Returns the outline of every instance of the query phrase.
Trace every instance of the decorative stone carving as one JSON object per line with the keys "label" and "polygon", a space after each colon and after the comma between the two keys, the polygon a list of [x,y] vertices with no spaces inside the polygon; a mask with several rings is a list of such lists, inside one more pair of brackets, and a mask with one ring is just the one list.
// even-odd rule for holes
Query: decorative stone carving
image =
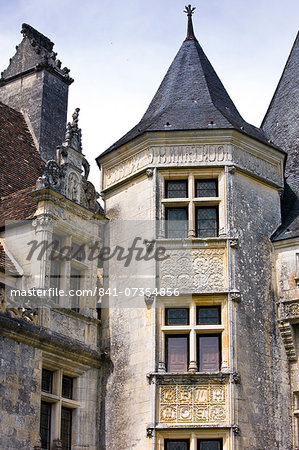
{"label": "decorative stone carving", "polygon": [[79,200],[79,176],[78,174],[74,172],[70,172],[69,176],[68,176],[66,193],[67,197],[73,201],[78,202]]}
{"label": "decorative stone carving", "polygon": [[166,366],[165,362],[161,361],[159,361],[158,366],[158,372],[161,373],[165,373],[166,371]]}
{"label": "decorative stone carving", "polygon": [[72,123],[69,122],[66,129],[65,140],[62,145],[68,147],[70,147],[79,152],[82,153],[82,133],[80,128],[78,127],[79,115],[80,108],[76,108],[75,111],[72,116],[73,120]]}
{"label": "decorative stone carving", "polygon": [[235,423],[232,427],[233,432],[238,435],[240,434],[240,427],[236,424]]}
{"label": "decorative stone carving", "polygon": [[65,165],[58,165],[56,161],[50,159],[46,164],[43,176],[38,178],[36,185],[36,189],[50,188],[57,190],[61,187],[62,181],[64,178],[66,169]]}
{"label": "decorative stone carving", "polygon": [[103,167],[104,189],[133,174],[149,165],[158,167],[174,165],[179,166],[197,166],[209,164],[212,165],[229,165],[229,173],[233,174],[238,166],[248,171],[278,184],[282,184],[282,166],[280,161],[274,161],[266,156],[259,153],[250,152],[229,144],[219,145],[202,144],[202,145],[154,146],[126,158],[109,167]]}
{"label": "decorative stone carving", "polygon": [[84,158],[82,161],[82,165],[84,169],[84,176],[85,180],[87,180],[90,172],[90,165],[86,159]]}
{"label": "decorative stone carving", "polygon": [[228,172],[232,175],[235,174],[236,170],[236,167],[232,165],[233,166],[229,166],[228,168]]}
{"label": "decorative stone carving", "polygon": [[296,350],[295,339],[293,335],[292,330],[290,323],[283,321],[279,323],[279,328],[281,335],[285,348],[287,356],[289,361],[296,361],[297,359],[296,354]]}
{"label": "decorative stone carving", "polygon": [[152,305],[154,301],[155,297],[154,295],[145,295],[144,298],[145,303],[147,307],[147,308],[151,308]]}
{"label": "decorative stone carving", "polygon": [[182,291],[220,291],[225,289],[224,264],[225,249],[212,249],[175,250],[167,250],[166,254],[170,257],[160,263],[160,284],[161,288],[178,288]]}
{"label": "decorative stone carving", "polygon": [[299,318],[299,300],[293,300],[289,302],[282,302],[280,306],[281,308],[281,318],[285,320],[286,319],[290,319]]}
{"label": "decorative stone carving", "polygon": [[87,208],[95,212],[96,213],[99,211],[100,207],[97,201],[99,197],[99,195],[96,191],[94,185],[83,177],[82,178],[82,187],[81,204]]}
{"label": "decorative stone carving", "polygon": [[160,400],[160,404],[159,419],[161,423],[190,423],[202,424],[211,423],[228,422],[228,410],[226,386],[212,383],[198,384],[196,386],[182,385],[166,385],[160,386],[160,390],[159,394]]}
{"label": "decorative stone carving", "polygon": [[230,294],[231,300],[237,303],[240,303],[241,299],[241,294],[240,292],[236,290],[237,291],[232,291]]}
{"label": "decorative stone carving", "polygon": [[233,372],[233,374],[231,376],[232,382],[236,384],[239,384],[241,382],[241,378],[239,373],[237,372]]}
{"label": "decorative stone carving", "polygon": [[146,174],[149,178],[153,176],[153,169],[147,169],[146,172]]}
{"label": "decorative stone carving", "polygon": [[53,218],[50,215],[44,214],[41,216],[37,217],[32,220],[32,226],[34,227],[36,232],[40,232],[40,231],[44,232],[47,231],[52,232],[54,222]]}
{"label": "decorative stone carving", "polygon": [[262,158],[261,155],[256,155],[252,153],[235,146],[233,146],[232,155],[232,160],[241,167],[242,167],[257,175],[272,181],[280,185],[282,181],[282,169],[281,164],[278,164],[278,162],[272,162],[268,160]]}
{"label": "decorative stone carving", "polygon": [[231,238],[229,241],[230,247],[233,248],[238,248],[238,238]]}
{"label": "decorative stone carving", "polygon": [[148,426],[147,429],[147,437],[151,438],[152,436],[153,438],[154,427],[152,426]]}

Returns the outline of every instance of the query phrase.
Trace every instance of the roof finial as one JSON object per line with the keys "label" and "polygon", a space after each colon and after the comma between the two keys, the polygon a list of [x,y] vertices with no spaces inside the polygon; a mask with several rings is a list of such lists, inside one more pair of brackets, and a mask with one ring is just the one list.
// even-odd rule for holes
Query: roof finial
{"label": "roof finial", "polygon": [[191,40],[197,40],[194,33],[192,20],[192,16],[194,13],[195,7],[191,8],[193,7],[189,4],[188,6],[185,6],[185,11],[183,11],[187,14],[188,18],[188,24],[186,41]]}

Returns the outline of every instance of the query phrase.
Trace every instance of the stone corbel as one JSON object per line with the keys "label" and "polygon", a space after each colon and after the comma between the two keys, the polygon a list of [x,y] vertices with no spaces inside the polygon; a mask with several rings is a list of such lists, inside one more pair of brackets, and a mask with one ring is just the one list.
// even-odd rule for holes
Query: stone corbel
{"label": "stone corbel", "polygon": [[228,166],[228,172],[232,175],[234,175],[236,171],[236,168],[233,164],[232,166]]}
{"label": "stone corbel", "polygon": [[232,428],[233,432],[237,435],[241,434],[240,433],[240,429],[239,425],[235,424],[232,426]]}
{"label": "stone corbel", "polygon": [[147,307],[148,308],[150,309],[152,306],[155,299],[155,296],[153,295],[144,295],[144,300]]}
{"label": "stone corbel", "polygon": [[155,243],[155,239],[151,240],[144,239],[143,243],[145,244],[146,250],[147,253],[151,253],[153,251]]}
{"label": "stone corbel", "polygon": [[153,437],[154,429],[153,425],[149,425],[146,430],[147,437],[151,438]]}
{"label": "stone corbel", "polygon": [[36,230],[36,232],[45,231],[52,232],[53,228],[54,221],[52,217],[49,215],[43,215],[33,219],[32,224],[32,225]]}
{"label": "stone corbel", "polygon": [[150,169],[150,168],[146,170],[146,174],[148,178],[151,178],[153,175],[153,169]]}
{"label": "stone corbel", "polygon": [[231,291],[230,296],[232,301],[236,303],[240,303],[241,301],[241,295],[240,291],[234,290],[235,291]]}
{"label": "stone corbel", "polygon": [[236,371],[232,373],[231,377],[231,381],[236,384],[240,384],[241,380],[241,378],[239,372],[236,372]]}
{"label": "stone corbel", "polygon": [[238,248],[238,238],[231,238],[229,241],[230,247],[233,248]]}

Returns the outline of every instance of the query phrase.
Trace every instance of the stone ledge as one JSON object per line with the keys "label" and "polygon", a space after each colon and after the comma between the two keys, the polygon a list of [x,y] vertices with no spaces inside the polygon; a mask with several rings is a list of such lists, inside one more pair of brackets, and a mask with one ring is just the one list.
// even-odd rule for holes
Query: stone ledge
{"label": "stone ledge", "polygon": [[72,360],[80,362],[80,363],[89,367],[99,368],[102,364],[102,360],[100,352],[93,350],[84,344],[66,337],[42,327],[27,322],[23,319],[16,318],[12,318],[5,313],[0,313],[0,317],[1,335],[23,343],[33,347],[39,348],[44,351],[51,352]]}

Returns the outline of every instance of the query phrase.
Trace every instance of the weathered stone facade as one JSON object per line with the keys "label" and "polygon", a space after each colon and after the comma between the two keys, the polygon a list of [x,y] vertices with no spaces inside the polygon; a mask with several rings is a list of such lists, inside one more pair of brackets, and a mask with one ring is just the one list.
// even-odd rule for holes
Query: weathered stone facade
{"label": "weathered stone facade", "polygon": [[[192,22],[193,10],[189,4],[187,37],[141,122],[97,159],[100,168],[105,214],[98,202],[99,195],[88,180],[89,165],[83,154],[78,107],[66,125],[68,85],[73,81],[53,51],[53,43],[28,25],[23,25],[24,38],[0,82],[0,118],[3,123],[0,159],[7,182],[0,189],[1,228],[0,233],[0,388],[1,406],[0,449],[153,450],[289,450],[298,448],[299,413],[298,378],[299,319],[298,280],[299,258],[296,222],[296,176],[287,164],[295,162],[294,132],[279,116],[284,87],[293,94],[294,56],[299,48],[297,38],[279,88],[272,101],[261,129],[251,126],[241,117],[195,37]],[[25,165],[11,164],[18,157]],[[39,295],[31,297],[32,288],[40,291]],[[58,247],[43,245],[55,240]],[[18,143],[19,132],[22,136],[22,147]]]}

